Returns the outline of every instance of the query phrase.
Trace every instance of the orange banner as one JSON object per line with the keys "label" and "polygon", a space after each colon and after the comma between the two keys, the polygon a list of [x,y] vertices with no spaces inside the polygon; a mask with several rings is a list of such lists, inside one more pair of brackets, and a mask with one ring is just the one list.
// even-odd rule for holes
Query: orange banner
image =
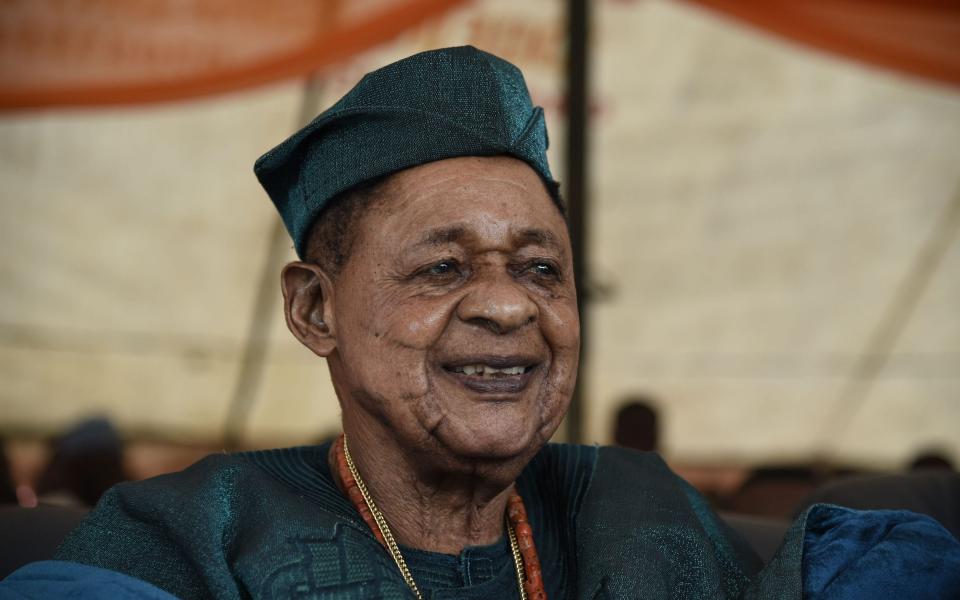
{"label": "orange banner", "polygon": [[4,0],[0,9],[0,109],[131,104],[182,99],[261,85],[284,79],[303,76],[384,41],[461,3],[465,0],[185,0],[45,0]]}
{"label": "orange banner", "polygon": [[954,85],[960,85],[960,1],[949,0],[687,0],[801,43],[866,63],[891,69],[907,74]]}
{"label": "orange banner", "polygon": [[[192,98],[301,77],[387,40],[467,0],[157,0],[0,0],[0,110],[69,106],[125,105]],[[960,1],[948,0],[685,0],[801,43],[870,64],[945,83],[960,85]]]}

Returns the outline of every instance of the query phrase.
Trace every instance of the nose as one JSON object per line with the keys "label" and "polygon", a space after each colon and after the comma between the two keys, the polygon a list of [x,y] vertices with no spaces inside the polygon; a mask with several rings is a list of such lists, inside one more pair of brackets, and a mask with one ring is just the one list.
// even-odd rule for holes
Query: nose
{"label": "nose", "polygon": [[457,315],[462,321],[486,328],[498,334],[507,334],[537,320],[539,310],[537,305],[523,288],[507,272],[495,275],[491,275],[472,283],[468,292],[460,301],[457,308]]}

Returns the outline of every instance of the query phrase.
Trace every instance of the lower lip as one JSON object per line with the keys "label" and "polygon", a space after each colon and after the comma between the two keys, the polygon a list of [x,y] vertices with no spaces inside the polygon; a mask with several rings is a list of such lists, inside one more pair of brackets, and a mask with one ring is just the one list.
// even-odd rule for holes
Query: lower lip
{"label": "lower lip", "polygon": [[490,377],[478,375],[469,375],[444,369],[445,373],[462,385],[472,391],[483,394],[516,394],[522,392],[527,386],[536,368],[536,366],[518,375],[499,375]]}

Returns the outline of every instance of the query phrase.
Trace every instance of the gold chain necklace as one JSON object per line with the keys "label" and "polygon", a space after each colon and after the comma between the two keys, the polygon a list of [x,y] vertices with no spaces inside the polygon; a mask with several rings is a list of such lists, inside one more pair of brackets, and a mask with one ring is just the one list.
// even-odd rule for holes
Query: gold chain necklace
{"label": "gold chain necklace", "polygon": [[[347,444],[347,436],[343,435],[343,450],[346,463],[368,508],[386,543],[387,548],[406,583],[418,600],[422,600],[421,594],[404,559],[389,527],[382,513],[374,502],[354,463]],[[506,525],[517,575],[521,600],[528,600],[524,584],[524,564],[514,530],[505,516]]]}

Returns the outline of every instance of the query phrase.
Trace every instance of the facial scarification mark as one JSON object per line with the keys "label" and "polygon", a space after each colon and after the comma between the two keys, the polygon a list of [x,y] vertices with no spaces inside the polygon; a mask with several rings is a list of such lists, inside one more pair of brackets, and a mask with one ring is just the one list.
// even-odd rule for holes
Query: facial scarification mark
{"label": "facial scarification mark", "polygon": [[419,416],[426,430],[432,435],[439,429],[446,417],[445,410],[443,406],[435,396],[434,394],[427,393],[417,398],[418,402],[414,408],[419,409]]}

